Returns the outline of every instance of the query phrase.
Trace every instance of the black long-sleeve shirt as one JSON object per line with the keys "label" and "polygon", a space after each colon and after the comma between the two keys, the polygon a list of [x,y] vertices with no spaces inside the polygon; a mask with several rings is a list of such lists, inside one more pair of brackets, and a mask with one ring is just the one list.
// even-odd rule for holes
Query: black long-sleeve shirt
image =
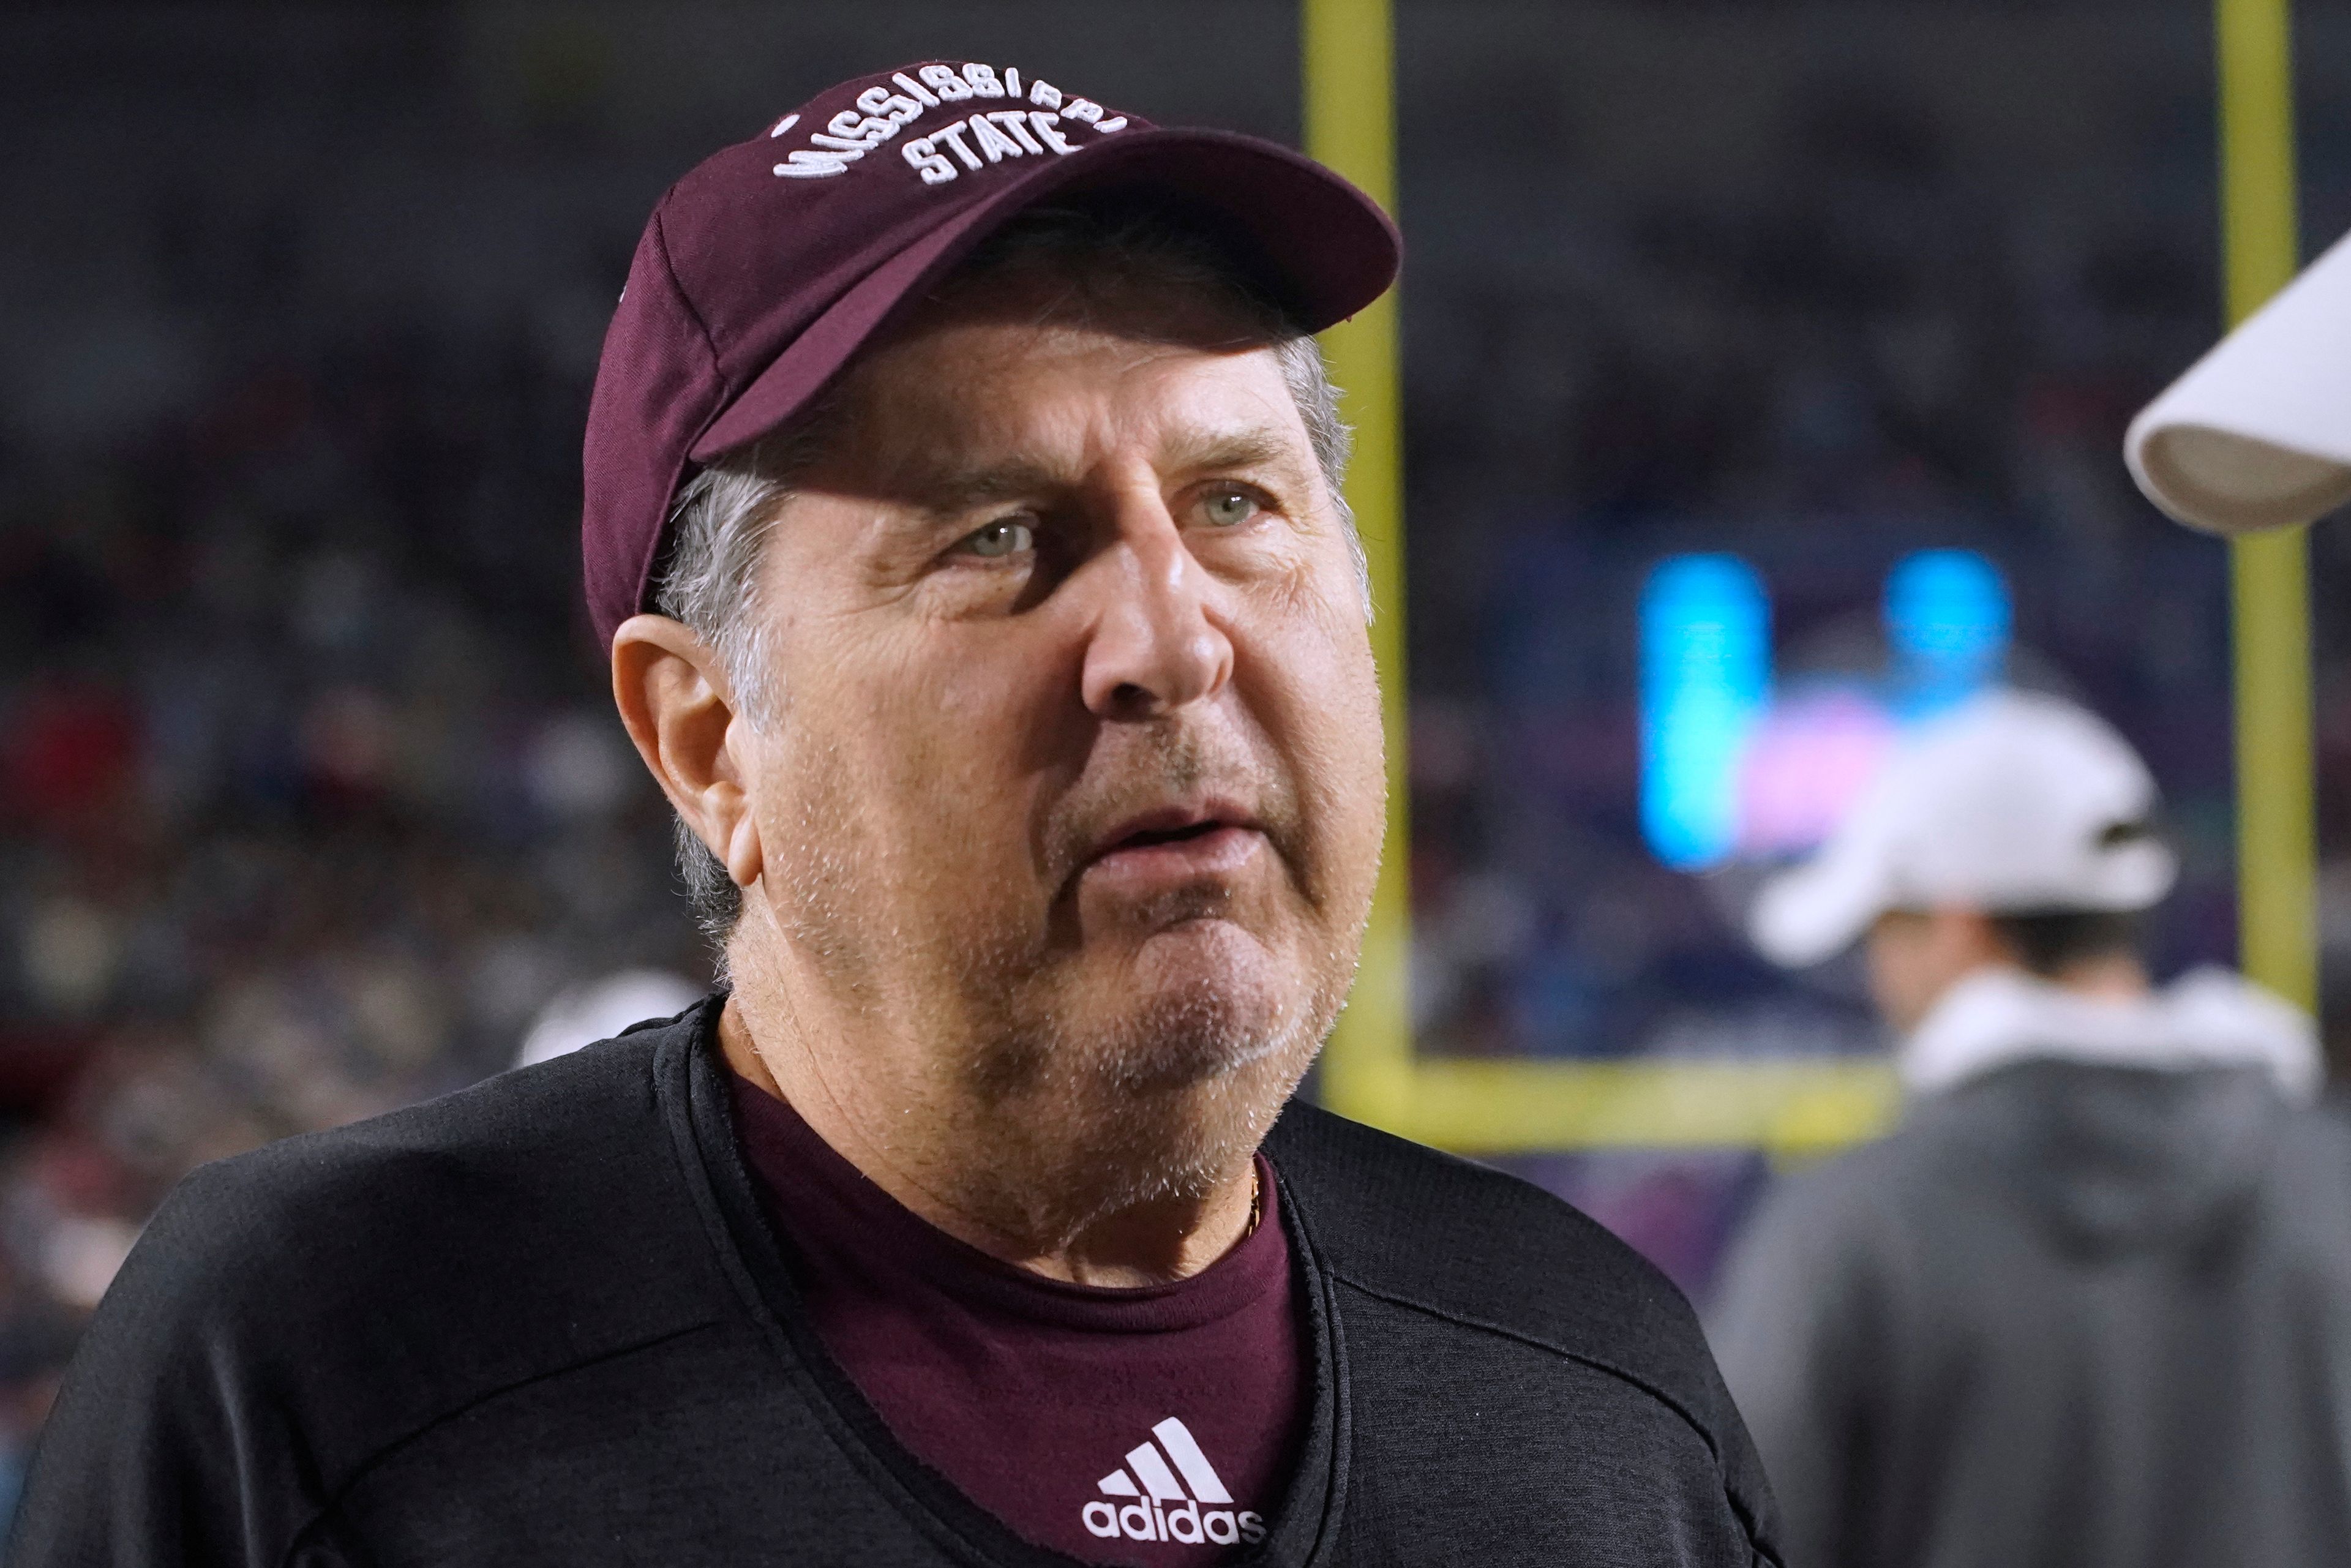
{"label": "black long-sleeve shirt", "polygon": [[[195,1172],[161,1211],[99,1309],[40,1444],[10,1548],[10,1568],[486,1565],[1067,1564],[1015,1537],[903,1449],[815,1340],[737,1149],[711,1003],[678,1019],[406,1112],[270,1147]],[[1760,1469],[1684,1301],[1656,1271],[1575,1211],[1527,1185],[1294,1104],[1267,1144],[1306,1305],[1313,1384],[1298,1466],[1250,1563],[1776,1565],[1771,1507]]]}

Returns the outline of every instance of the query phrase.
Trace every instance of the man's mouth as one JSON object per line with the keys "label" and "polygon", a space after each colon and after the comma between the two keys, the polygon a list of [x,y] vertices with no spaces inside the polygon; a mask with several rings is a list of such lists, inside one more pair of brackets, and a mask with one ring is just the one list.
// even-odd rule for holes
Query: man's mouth
{"label": "man's mouth", "polygon": [[1113,852],[1157,845],[1189,841],[1217,831],[1228,825],[1217,820],[1207,819],[1167,830],[1140,830],[1126,836],[1109,846]]}
{"label": "man's mouth", "polygon": [[1195,807],[1171,807],[1143,813],[1114,826],[1087,865],[1089,880],[1107,879],[1143,891],[1167,883],[1238,872],[1262,846],[1265,836],[1251,815],[1222,802]]}

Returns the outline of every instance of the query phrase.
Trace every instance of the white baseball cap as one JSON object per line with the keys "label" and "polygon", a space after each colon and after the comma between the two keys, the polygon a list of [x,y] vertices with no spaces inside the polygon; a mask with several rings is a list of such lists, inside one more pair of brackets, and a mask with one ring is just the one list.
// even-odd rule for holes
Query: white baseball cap
{"label": "white baseball cap", "polygon": [[2053,696],[2001,689],[1980,695],[1923,726],[1882,765],[1820,852],[1767,883],[1750,917],[1750,934],[1766,957],[1791,967],[1820,962],[1844,949],[1889,910],[1962,906],[1994,914],[2137,910],[2158,903],[2177,879],[2176,856],[2147,830],[2158,795],[2141,759],[2108,725],[2085,710]]}
{"label": "white baseball cap", "polygon": [[2223,535],[2308,522],[2351,499],[2351,237],[2345,238],[2226,337],[2137,416],[2126,434],[2125,457],[2142,491],[2167,514],[2193,527]]}

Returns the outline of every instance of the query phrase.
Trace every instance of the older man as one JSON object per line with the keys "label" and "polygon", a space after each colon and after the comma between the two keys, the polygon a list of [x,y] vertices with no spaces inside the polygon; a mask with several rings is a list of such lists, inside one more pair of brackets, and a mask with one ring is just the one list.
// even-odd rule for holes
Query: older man
{"label": "older man", "polygon": [[1283,150],[1216,132],[1155,130],[1011,68],[933,62],[841,85],[687,175],[653,213],[604,352],[587,442],[587,588],[624,723],[676,810],[687,882],[723,949],[729,989],[677,1019],[406,1113],[201,1171],[164,1209],[99,1315],[40,1454],[11,1563],[1777,1563],[1765,1484],[1685,1305],[1662,1278],[1544,1194],[1289,1103],[1350,986],[1381,845],[1383,758],[1362,569],[1337,486],[1345,440],[1310,333],[1370,302],[1394,273],[1394,231],[1359,193]]}

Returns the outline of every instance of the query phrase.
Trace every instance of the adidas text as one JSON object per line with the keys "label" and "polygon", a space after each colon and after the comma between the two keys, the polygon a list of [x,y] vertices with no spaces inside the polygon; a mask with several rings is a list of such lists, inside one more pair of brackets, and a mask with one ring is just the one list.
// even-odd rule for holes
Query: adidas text
{"label": "adidas text", "polygon": [[1127,1452],[1125,1465],[1102,1478],[1096,1489],[1104,1495],[1083,1505],[1082,1521],[1089,1533],[1098,1538],[1189,1543],[1257,1543],[1265,1537],[1264,1519],[1256,1511],[1238,1508],[1191,1432],[1180,1419],[1171,1416],[1152,1427],[1153,1438]]}

